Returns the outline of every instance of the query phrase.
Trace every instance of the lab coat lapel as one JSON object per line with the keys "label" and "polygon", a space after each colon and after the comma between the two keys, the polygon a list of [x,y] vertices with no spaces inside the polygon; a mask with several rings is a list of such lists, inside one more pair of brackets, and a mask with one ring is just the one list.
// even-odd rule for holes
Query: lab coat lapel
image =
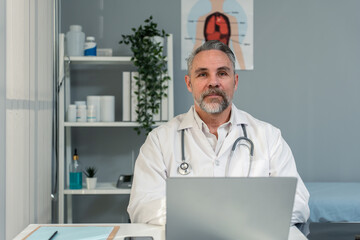
{"label": "lab coat lapel", "polygon": [[[185,129],[185,143],[186,141],[186,129],[187,129],[192,132],[191,136],[192,140],[194,140],[193,144],[197,145],[201,150],[201,152],[205,154],[208,158],[213,159],[216,157],[215,153],[213,149],[208,141],[202,131],[197,124],[194,118],[194,106],[192,106],[189,111],[185,114],[183,119],[180,124],[178,130],[179,133],[181,133],[181,130]],[[186,147],[186,149],[192,149],[193,146],[189,145],[191,146]],[[187,154],[185,150],[185,156],[187,155],[189,158],[189,151]],[[195,157],[199,157],[201,156],[197,156]],[[187,144],[186,142],[185,145]]]}
{"label": "lab coat lapel", "polygon": [[249,123],[246,115],[242,111],[237,109],[233,103],[232,108],[232,127],[222,146],[219,155],[220,159],[221,158],[225,157],[229,163],[229,169],[228,176],[247,176],[249,164],[249,152],[247,147],[241,146],[239,142],[235,149],[234,154],[231,160],[230,159],[231,150],[235,141],[240,137],[245,136],[242,129],[241,124],[245,124],[247,128]]}
{"label": "lab coat lapel", "polygon": [[223,144],[221,148],[219,153],[219,157],[220,157],[224,154],[230,154],[231,149],[233,145],[233,144],[237,138],[243,136],[244,134],[243,135],[241,124],[243,124],[247,125],[248,123],[247,119],[243,113],[242,115],[240,110],[238,110],[234,104],[232,104],[232,108],[230,120],[232,124],[230,131]]}

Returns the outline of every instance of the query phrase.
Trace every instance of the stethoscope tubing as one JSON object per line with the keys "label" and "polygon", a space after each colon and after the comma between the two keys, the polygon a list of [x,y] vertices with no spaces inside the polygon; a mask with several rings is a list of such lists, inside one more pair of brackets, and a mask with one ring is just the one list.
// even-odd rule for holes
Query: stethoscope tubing
{"label": "stethoscope tubing", "polygon": [[[250,152],[249,157],[249,165],[248,170],[247,177],[249,177],[251,168],[252,166],[253,155],[251,155],[251,153],[253,150],[253,145],[250,145],[250,146],[244,143],[240,143],[239,146],[244,146],[248,148]],[[233,147],[231,151],[229,160],[227,161],[225,173],[225,177],[228,177],[229,173],[229,170],[232,158],[233,155],[238,141],[237,142],[233,144]],[[242,139],[239,140],[244,140],[249,142],[250,144],[251,140],[250,139],[241,137]],[[235,145],[235,149],[234,147]]]}
{"label": "stethoscope tubing", "polygon": [[[250,159],[249,160],[249,165],[248,170],[247,177],[249,177],[252,165],[252,161],[254,152],[254,145],[252,141],[247,137],[247,133],[246,131],[245,124],[241,124],[244,135],[243,137],[240,137],[236,139],[232,147],[229,160],[227,162],[226,167],[225,176],[228,177],[229,169],[234,152],[239,142],[240,142],[239,146],[244,145],[242,146],[246,146],[249,150],[250,154],[249,155]],[[185,157],[184,136],[184,129],[182,129],[181,134],[181,145],[182,163],[179,165],[178,169],[178,173],[182,175],[186,175],[190,173],[191,169],[191,165],[190,164],[186,162]],[[248,142],[248,144],[241,143],[242,140]]]}

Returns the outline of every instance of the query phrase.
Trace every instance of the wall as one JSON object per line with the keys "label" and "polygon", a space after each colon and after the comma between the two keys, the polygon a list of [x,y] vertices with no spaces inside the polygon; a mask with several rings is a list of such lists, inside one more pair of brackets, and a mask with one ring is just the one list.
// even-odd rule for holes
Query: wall
{"label": "wall", "polygon": [[1,170],[0,211],[0,239],[11,239],[31,223],[50,223],[51,217],[51,182],[52,144],[53,84],[53,12],[53,2],[45,0],[28,1],[24,0],[12,0],[10,1],[0,1],[1,8],[0,29],[0,45],[1,51],[0,64],[0,163]]}
{"label": "wall", "polygon": [[[359,127],[360,110],[358,106],[360,99],[358,92],[360,88],[360,69],[357,65],[360,61],[360,29],[358,25],[360,17],[356,10],[360,8],[360,1],[354,0],[339,1],[331,0],[272,0],[254,0],[254,71],[239,71],[239,88],[234,100],[237,106],[260,119],[271,123],[281,129],[284,137],[292,148],[300,174],[305,181],[359,181],[360,162],[357,158]],[[103,0],[80,0],[76,1],[62,0],[61,32],[66,32],[70,24],[82,24],[85,34],[95,36],[99,47],[112,47],[116,55],[130,55],[129,47],[117,45],[121,35],[131,33],[131,28],[141,25],[144,19],[152,15],[161,28],[174,34],[174,89],[175,115],[186,112],[192,103],[191,95],[187,92],[184,82],[185,71],[180,70],[181,36],[181,0],[139,0],[135,1]],[[126,144],[127,139],[116,139],[119,145]]]}
{"label": "wall", "polygon": [[360,111],[357,106],[360,99],[358,92],[360,85],[359,79],[360,71],[358,65],[360,58],[360,49],[358,43],[360,39],[360,30],[358,25],[360,17],[355,9],[360,6],[360,2],[355,0],[347,0],[340,3],[333,0],[295,1],[278,1],[255,1],[255,71],[240,73],[241,86],[237,96],[237,103],[243,108],[258,117],[266,120],[281,128],[284,136],[292,148],[300,172],[305,181],[360,181],[360,176],[357,171],[360,167],[360,162],[357,157]]}

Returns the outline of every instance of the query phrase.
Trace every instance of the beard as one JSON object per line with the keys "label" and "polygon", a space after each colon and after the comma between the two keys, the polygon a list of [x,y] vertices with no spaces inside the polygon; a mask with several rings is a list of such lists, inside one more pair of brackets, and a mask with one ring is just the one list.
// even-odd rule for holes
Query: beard
{"label": "beard", "polygon": [[[195,100],[197,104],[201,109],[207,113],[211,114],[215,114],[223,112],[229,105],[230,104],[230,100],[224,91],[221,90],[217,88],[212,88],[201,94],[200,99],[195,99]],[[211,99],[210,102],[206,102],[204,99],[208,96],[214,94],[215,94],[222,97],[221,98],[220,100],[216,98]]]}

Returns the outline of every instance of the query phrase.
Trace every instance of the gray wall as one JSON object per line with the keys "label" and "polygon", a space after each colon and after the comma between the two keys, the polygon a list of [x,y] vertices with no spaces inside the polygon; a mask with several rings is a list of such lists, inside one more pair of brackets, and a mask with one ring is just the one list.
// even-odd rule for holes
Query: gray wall
{"label": "gray wall", "polygon": [[360,181],[360,176],[357,171],[360,167],[357,150],[359,146],[359,126],[360,110],[358,106],[360,99],[358,92],[360,88],[359,75],[360,48],[358,44],[360,39],[360,16],[356,9],[360,7],[360,2],[355,0],[348,0],[340,2],[332,0],[284,1],[255,1],[255,72],[240,72],[241,85],[236,102],[244,109],[256,116],[272,123],[282,129],[283,135],[292,148],[300,173],[305,181]]}
{"label": "gray wall", "polygon": [[[236,105],[259,119],[269,122],[281,129],[284,137],[292,149],[301,175],[305,181],[360,181],[360,162],[357,158],[358,138],[360,131],[359,121],[360,115],[359,103],[360,97],[357,93],[360,88],[359,75],[360,49],[359,45],[360,39],[359,16],[360,1],[354,0],[337,1],[333,0],[254,0],[254,71],[239,71],[239,89],[234,99]],[[130,33],[132,27],[136,27],[143,23],[143,20],[152,15],[159,26],[174,35],[174,89],[175,115],[186,112],[192,103],[191,95],[187,92],[184,82],[185,71],[180,70],[181,42],[181,0],[141,0],[131,1],[109,0],[62,0],[62,32],[66,32],[71,24],[81,24],[86,34],[95,36],[99,47],[110,47],[114,49],[114,55],[130,55],[129,47],[117,45],[122,35]],[[120,145],[126,144],[128,138],[113,139]],[[140,146],[143,138],[136,140]]]}

